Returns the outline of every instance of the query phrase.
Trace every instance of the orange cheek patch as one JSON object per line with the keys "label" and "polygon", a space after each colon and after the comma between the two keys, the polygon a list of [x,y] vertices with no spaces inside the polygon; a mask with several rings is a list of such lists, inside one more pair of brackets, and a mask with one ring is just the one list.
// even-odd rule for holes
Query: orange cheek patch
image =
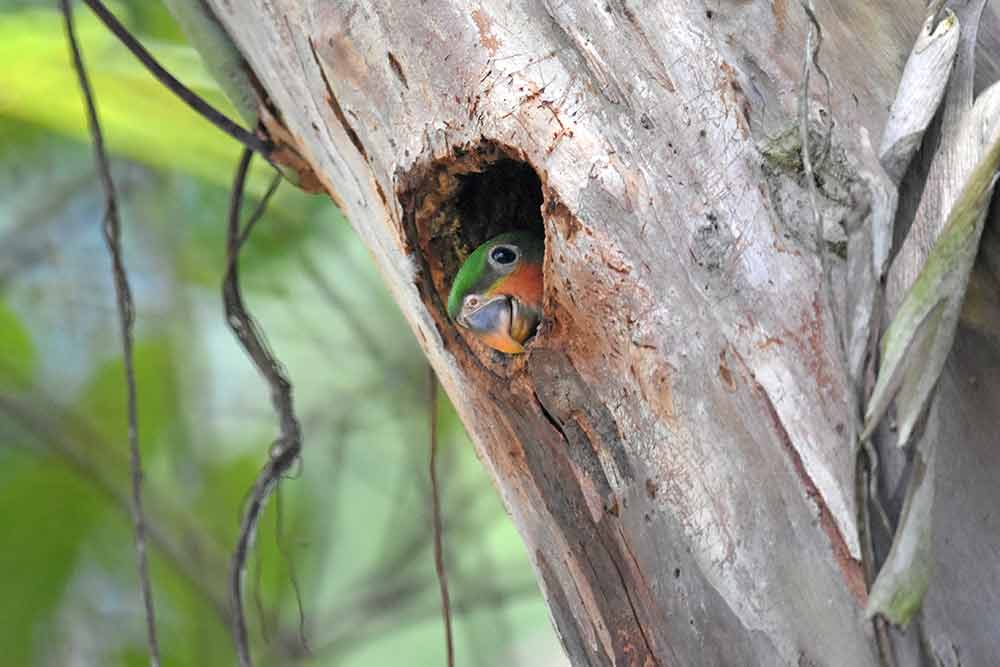
{"label": "orange cheek patch", "polygon": [[538,264],[522,264],[490,291],[490,296],[497,294],[513,296],[530,307],[540,310],[542,298],[543,284],[542,266]]}

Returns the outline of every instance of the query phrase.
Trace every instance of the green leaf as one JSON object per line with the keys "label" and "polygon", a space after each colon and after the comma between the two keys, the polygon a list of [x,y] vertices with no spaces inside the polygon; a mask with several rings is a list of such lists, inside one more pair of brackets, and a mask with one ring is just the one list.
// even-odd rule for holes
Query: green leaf
{"label": "green leaf", "polygon": [[0,301],[0,389],[25,389],[31,384],[36,365],[36,351],[30,335],[17,316]]}

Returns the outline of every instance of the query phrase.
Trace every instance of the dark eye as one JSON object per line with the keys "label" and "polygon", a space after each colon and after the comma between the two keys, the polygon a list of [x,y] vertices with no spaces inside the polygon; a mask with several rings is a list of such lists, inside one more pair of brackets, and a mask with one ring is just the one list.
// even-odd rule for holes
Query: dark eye
{"label": "dark eye", "polygon": [[508,246],[502,246],[502,245],[494,248],[491,252],[490,256],[493,262],[500,265],[508,265],[517,260],[517,254],[516,250]]}

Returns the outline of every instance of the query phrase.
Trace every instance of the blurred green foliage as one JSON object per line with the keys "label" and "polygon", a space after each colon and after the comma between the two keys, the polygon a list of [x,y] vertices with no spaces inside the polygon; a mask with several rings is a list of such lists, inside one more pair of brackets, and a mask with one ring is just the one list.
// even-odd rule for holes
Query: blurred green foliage
{"label": "blurred green foliage", "polygon": [[[138,596],[128,498],[125,395],[112,282],[99,228],[104,205],[93,170],[82,106],[54,2],[0,2],[0,300],[0,638],[4,665],[146,665],[144,628]],[[329,201],[282,186],[240,261],[246,298],[294,382],[297,407],[306,437],[303,464],[267,508],[248,574],[251,629],[261,665],[443,665],[444,647],[432,553],[427,470],[429,409],[426,363],[364,249]],[[83,8],[77,10],[79,34],[96,93],[123,207],[126,259],[138,308],[136,360],[154,592],[165,665],[233,665],[232,642],[225,622],[228,562],[243,501],[277,431],[266,388],[224,325],[220,296],[228,190],[239,148],[158,86]],[[460,665],[561,664],[562,659],[522,548],[450,405],[442,394],[438,405],[446,548]],[[172,72],[222,108],[229,107],[159,2],[116,3],[115,10]],[[261,196],[272,172],[257,163],[249,188],[251,198]],[[301,646],[294,580],[301,590],[309,652]]]}
{"label": "blurred green foliage", "polygon": [[3,352],[7,364],[0,376],[0,390],[23,389],[30,385],[36,362],[36,352],[29,333],[14,313],[0,301],[0,348]]}

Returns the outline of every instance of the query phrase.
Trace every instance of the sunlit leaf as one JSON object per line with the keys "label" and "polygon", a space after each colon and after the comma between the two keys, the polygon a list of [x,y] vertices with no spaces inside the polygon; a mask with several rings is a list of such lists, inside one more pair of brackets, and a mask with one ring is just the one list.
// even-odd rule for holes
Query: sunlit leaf
{"label": "sunlit leaf", "polygon": [[[242,147],[204,120],[154,79],[89,12],[78,11],[77,28],[95,92],[107,144],[112,152],[164,169],[178,169],[227,188]],[[0,12],[0,62],[4,62],[0,92],[0,117],[16,118],[81,141],[90,141],[75,73],[70,66],[61,17],[54,8]],[[230,117],[236,113],[205,69],[198,54],[189,47],[142,40],[168,70]],[[248,183],[248,193],[262,195],[272,170],[259,162]]]}

